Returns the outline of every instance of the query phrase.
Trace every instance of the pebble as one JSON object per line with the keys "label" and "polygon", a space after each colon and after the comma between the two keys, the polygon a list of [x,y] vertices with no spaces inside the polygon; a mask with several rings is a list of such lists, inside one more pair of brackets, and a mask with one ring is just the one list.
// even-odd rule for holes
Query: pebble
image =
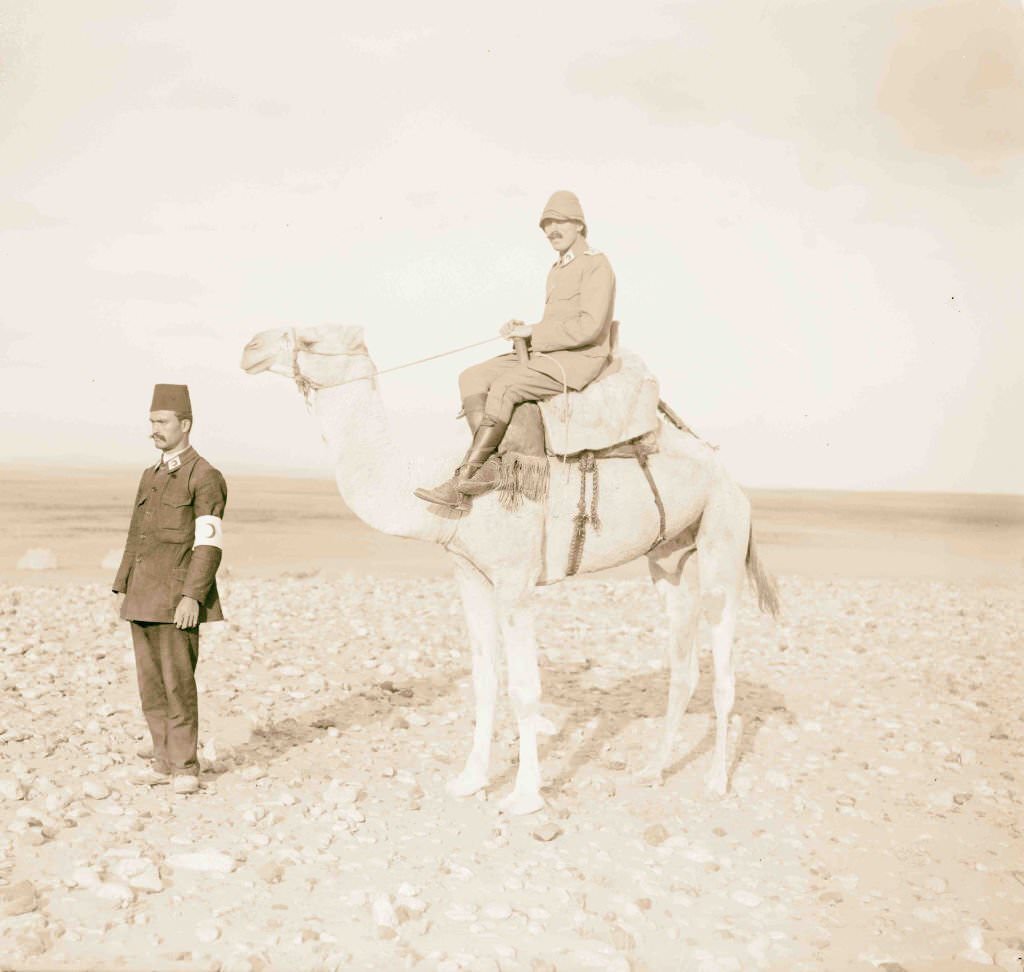
{"label": "pebble", "polygon": [[115,861],[110,868],[111,872],[118,877],[134,890],[141,890],[151,893],[157,893],[163,890],[164,886],[157,867],[154,862],[146,858],[126,858]]}
{"label": "pebble", "polygon": [[789,777],[784,773],[777,770],[769,770],[765,775],[766,781],[776,789],[785,790],[790,788],[791,784]]}
{"label": "pebble", "polygon": [[992,956],[987,952],[981,949],[969,948],[960,952],[957,957],[969,962],[975,963],[981,965],[995,965]]}
{"label": "pebble", "polygon": [[58,561],[56,555],[50,548],[32,548],[25,551],[18,561],[16,567],[20,570],[49,570],[58,568]]}
{"label": "pebble", "polygon": [[649,827],[644,831],[643,838],[648,845],[654,846],[658,846],[665,842],[670,835],[667,829],[661,824],[656,824]]}
{"label": "pebble", "polygon": [[550,842],[554,840],[563,833],[562,828],[553,822],[548,822],[535,828],[532,832],[532,836],[537,840],[543,842]]}
{"label": "pebble", "polygon": [[507,903],[501,902],[493,902],[484,906],[483,911],[484,916],[490,919],[500,921],[508,919],[513,913],[512,909]]}
{"label": "pebble", "polygon": [[87,888],[93,895],[101,899],[112,901],[122,904],[127,904],[133,902],[136,894],[125,884],[120,882],[101,881]]}
{"label": "pebble", "polygon": [[998,967],[1006,972],[1024,972],[1024,951],[1013,948],[1006,948],[995,953],[994,958],[995,963]]}
{"label": "pebble", "polygon": [[745,889],[741,889],[734,892],[731,897],[736,902],[747,907],[755,908],[761,905],[763,899],[758,895]]}
{"label": "pebble", "polygon": [[202,943],[207,944],[215,942],[220,938],[221,931],[217,924],[210,922],[200,922],[196,927],[196,939]]}
{"label": "pebble", "polygon": [[214,851],[201,851],[197,852],[171,855],[167,859],[167,863],[170,867],[205,872],[226,874],[232,872],[236,866],[235,859],[225,854]]}
{"label": "pebble", "polygon": [[374,899],[372,906],[372,914],[375,925],[379,928],[389,928],[394,929],[398,927],[400,920],[389,895],[381,894]]}
{"label": "pebble", "polygon": [[26,795],[26,789],[20,780],[12,776],[4,776],[0,778],[0,798],[11,801],[20,801],[24,799]]}
{"label": "pebble", "polygon": [[104,800],[110,796],[110,789],[103,782],[96,780],[87,780],[83,786],[83,791],[86,796],[92,799],[99,800]]}
{"label": "pebble", "polygon": [[475,908],[471,906],[458,903],[453,903],[445,912],[446,917],[454,921],[462,922],[466,922],[475,920],[477,913]]}
{"label": "pebble", "polygon": [[35,911],[37,904],[37,896],[35,887],[30,881],[24,880],[10,886],[0,886],[0,916],[12,917],[29,913]]}
{"label": "pebble", "polygon": [[278,862],[268,861],[259,865],[256,870],[259,877],[265,882],[269,884],[274,884],[280,881],[284,873],[284,867]]}

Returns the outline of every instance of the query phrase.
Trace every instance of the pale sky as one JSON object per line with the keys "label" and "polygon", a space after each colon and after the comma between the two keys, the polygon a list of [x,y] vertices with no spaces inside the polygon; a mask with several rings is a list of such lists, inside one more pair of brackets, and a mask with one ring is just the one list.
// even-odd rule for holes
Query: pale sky
{"label": "pale sky", "polygon": [[[745,486],[1024,492],[1024,303],[1024,5],[1018,0],[764,0],[604,3],[291,3],[0,0],[0,409],[0,456],[54,463],[147,463],[153,455],[146,422],[154,382],[187,382],[192,390],[197,448],[223,470],[329,470],[320,436],[293,386],[273,376],[248,377],[237,367],[242,347],[255,331],[287,324],[361,324],[380,369],[488,337],[509,317],[539,320],[551,251],[536,224],[547,195],[564,187],[581,196],[593,244],[607,254],[616,273],[623,344],[646,356],[674,410],[721,449],[726,464]],[[458,370],[503,347],[497,344],[382,378],[383,396],[409,439],[421,448],[465,434],[455,422]]]}

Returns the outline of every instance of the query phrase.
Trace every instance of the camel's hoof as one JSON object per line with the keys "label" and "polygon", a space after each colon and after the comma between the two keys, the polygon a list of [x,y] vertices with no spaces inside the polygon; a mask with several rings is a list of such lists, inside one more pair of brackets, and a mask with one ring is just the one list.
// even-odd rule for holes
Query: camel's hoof
{"label": "camel's hoof", "polygon": [[499,802],[499,809],[502,813],[512,816],[528,815],[542,810],[545,806],[544,800],[538,792],[522,794],[514,791]]}
{"label": "camel's hoof", "polygon": [[705,787],[708,794],[713,796],[724,797],[727,792],[727,777],[726,772],[712,769],[705,776]]}
{"label": "camel's hoof", "polygon": [[664,770],[661,764],[651,764],[638,771],[634,776],[635,782],[640,785],[659,787],[664,784]]}
{"label": "camel's hoof", "polygon": [[462,773],[448,781],[445,788],[448,794],[455,797],[467,797],[486,787],[488,780],[486,774],[464,769]]}

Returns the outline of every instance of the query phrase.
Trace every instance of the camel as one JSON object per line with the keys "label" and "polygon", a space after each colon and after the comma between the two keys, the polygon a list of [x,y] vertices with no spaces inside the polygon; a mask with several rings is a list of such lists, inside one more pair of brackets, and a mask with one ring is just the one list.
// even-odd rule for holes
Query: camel
{"label": "camel", "polygon": [[[240,365],[249,375],[268,371],[294,380],[311,403],[336,469],[338,491],[353,513],[375,530],[442,545],[452,558],[471,644],[475,718],[471,749],[462,770],[445,787],[452,796],[465,797],[489,786],[501,646],[506,654],[508,692],[518,728],[518,766],[512,790],[499,804],[508,815],[530,814],[545,807],[537,748],[538,736],[556,731],[540,711],[541,685],[530,601],[533,588],[565,579],[579,493],[579,472],[559,472],[560,459],[553,458],[547,502],[524,501],[510,512],[493,492],[474,499],[469,513],[426,504],[412,494],[416,484],[440,480],[459,464],[460,454],[412,458],[395,445],[361,327],[324,326],[259,332],[245,347]],[[595,572],[647,555],[651,577],[668,618],[669,693],[662,737],[649,764],[638,775],[644,783],[659,784],[671,760],[675,736],[698,682],[697,625],[702,618],[709,630],[714,670],[715,744],[705,783],[710,794],[726,794],[728,726],[735,696],[733,641],[745,569],[756,591],[761,609],[775,615],[779,603],[773,579],[759,561],[752,534],[749,500],[724,470],[714,447],[662,420],[659,449],[648,461],[665,506],[666,539],[658,544],[660,518],[648,483],[638,462],[619,458],[599,461],[603,528],[587,536],[579,573]],[[697,571],[683,569],[695,555]]]}

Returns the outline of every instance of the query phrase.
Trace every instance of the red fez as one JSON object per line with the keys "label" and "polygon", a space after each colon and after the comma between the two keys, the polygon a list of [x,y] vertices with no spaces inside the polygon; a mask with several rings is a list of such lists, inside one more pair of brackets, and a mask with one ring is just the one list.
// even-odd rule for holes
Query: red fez
{"label": "red fez", "polygon": [[150,411],[172,411],[183,417],[192,418],[192,409],[187,385],[171,384],[155,384]]}

